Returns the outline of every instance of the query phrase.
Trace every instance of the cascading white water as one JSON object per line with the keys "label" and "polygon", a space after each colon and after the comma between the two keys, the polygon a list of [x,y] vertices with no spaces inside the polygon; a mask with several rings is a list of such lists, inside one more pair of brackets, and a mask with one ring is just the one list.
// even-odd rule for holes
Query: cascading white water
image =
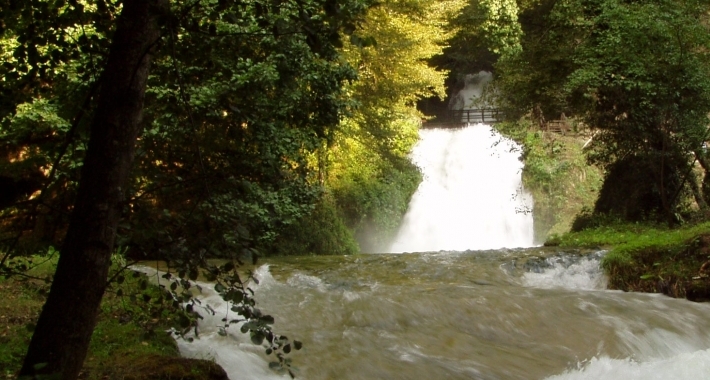
{"label": "cascading white water", "polygon": [[[298,378],[310,380],[412,379],[457,379],[566,380],[589,379],[629,380],[665,379],[691,380],[707,378],[710,371],[710,306],[656,295],[603,290],[604,282],[598,266],[599,255],[583,256],[567,252],[535,248],[523,250],[275,258],[255,271],[260,284],[252,284],[261,310],[276,317],[275,331],[303,342],[303,349],[290,354]],[[225,334],[218,334],[224,318],[233,318],[233,313],[208,284],[203,284],[202,305],[210,304],[217,314],[201,311],[205,319],[200,321],[200,334],[193,342],[177,341],[184,356],[213,359],[226,369],[231,379],[289,379],[288,375],[269,370],[268,362],[275,358],[264,354],[265,347],[252,345],[235,324]]]}
{"label": "cascading white water", "polygon": [[521,173],[523,165],[519,160],[520,148],[515,142],[503,137],[488,125],[478,124],[459,129],[425,129],[420,131],[420,141],[413,150],[412,159],[422,170],[424,179],[412,199],[399,232],[390,249],[391,253],[419,251],[458,250],[474,250],[533,246],[532,199],[522,186]]}

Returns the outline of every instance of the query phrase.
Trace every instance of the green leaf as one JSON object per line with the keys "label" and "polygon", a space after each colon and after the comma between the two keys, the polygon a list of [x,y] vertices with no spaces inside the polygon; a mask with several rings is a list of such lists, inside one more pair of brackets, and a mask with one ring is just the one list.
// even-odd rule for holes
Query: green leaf
{"label": "green leaf", "polygon": [[252,343],[256,344],[257,345],[261,345],[263,342],[265,337],[264,334],[258,331],[253,333],[252,332],[251,339]]}
{"label": "green leaf", "polygon": [[235,290],[233,290],[228,293],[228,300],[230,300],[235,303],[239,303],[243,300],[244,296],[244,295],[241,291]]}
{"label": "green leaf", "polygon": [[274,317],[273,317],[270,315],[264,315],[259,318],[259,320],[267,324],[272,324],[275,322]]}
{"label": "green leaf", "polygon": [[181,328],[185,328],[189,327],[191,323],[188,317],[182,314],[179,317],[179,325]]}
{"label": "green leaf", "polygon": [[270,369],[275,370],[281,369],[281,364],[278,362],[273,361],[275,362],[269,362],[269,367]]}

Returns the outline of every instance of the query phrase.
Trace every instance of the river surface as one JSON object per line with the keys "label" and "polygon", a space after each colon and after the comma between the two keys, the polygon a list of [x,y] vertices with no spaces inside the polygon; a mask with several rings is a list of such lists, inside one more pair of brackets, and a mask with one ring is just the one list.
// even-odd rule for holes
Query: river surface
{"label": "river surface", "polygon": [[[710,379],[710,306],[656,295],[606,290],[606,282],[598,263],[604,252],[582,252],[532,247],[532,204],[520,181],[519,147],[497,134],[490,126],[478,125],[463,129],[423,131],[413,158],[426,177],[412,201],[404,223],[390,251],[433,251],[437,252],[317,257],[269,258],[255,271],[260,284],[252,284],[260,310],[275,317],[274,332],[303,342],[303,349],[290,354],[297,378],[310,380],[431,379],[582,379],[629,380]],[[177,341],[184,356],[214,359],[226,369],[231,379],[281,379],[289,376],[269,370],[265,348],[254,345],[233,325],[226,337],[217,334],[223,318],[232,318],[228,307],[208,284],[203,284],[202,302],[218,310],[214,317],[204,310],[199,335],[192,343]]]}
{"label": "river surface", "polygon": [[[303,342],[303,349],[290,354],[297,377],[303,379],[697,379],[710,378],[710,306],[656,295],[605,290],[605,279],[600,271],[598,261],[603,252],[581,255],[577,252],[532,248],[511,250],[284,258],[270,259],[256,270],[259,284],[254,286],[259,307],[276,318],[275,331]],[[214,359],[227,370],[232,380],[289,378],[268,369],[269,357],[264,354],[264,348],[252,345],[237,327],[230,328],[228,337],[218,336],[217,329],[229,308],[207,288],[202,298],[219,312],[201,322],[201,336],[192,343],[179,342],[185,356]]]}

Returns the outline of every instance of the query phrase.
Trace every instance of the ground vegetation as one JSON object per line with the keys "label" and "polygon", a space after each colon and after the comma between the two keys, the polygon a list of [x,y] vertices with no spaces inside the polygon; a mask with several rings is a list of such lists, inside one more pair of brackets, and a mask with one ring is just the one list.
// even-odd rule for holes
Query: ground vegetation
{"label": "ground vegetation", "polygon": [[499,124],[497,128],[501,134],[516,141],[521,147],[520,158],[525,164],[522,171],[522,182],[525,189],[531,193],[534,201],[532,209],[527,211],[532,212],[534,221],[534,240],[539,243],[546,241],[550,236],[566,233],[574,227],[574,223],[582,213],[593,208],[602,185],[603,173],[598,167],[589,164],[584,153],[584,147],[591,137],[588,131],[584,131],[572,129],[564,133],[536,129],[529,117],[518,121]]}
{"label": "ground vegetation", "polygon": [[[226,374],[211,360],[180,359],[175,340],[171,335],[172,321],[180,318],[180,311],[171,307],[167,300],[161,297],[163,290],[154,284],[143,285],[147,279],[144,274],[125,273],[125,280],[113,284],[103,299],[100,307],[97,325],[93,332],[87,356],[79,375],[83,379],[165,379],[169,378],[214,379],[226,379]],[[49,280],[56,269],[58,252],[50,251],[45,255],[13,259],[16,265],[24,265],[27,269],[22,276],[0,280],[0,356],[0,376],[14,378],[20,368],[50,286]],[[122,265],[120,256],[114,256],[111,273],[115,275]],[[147,303],[143,297],[151,297]]]}
{"label": "ground vegetation", "polygon": [[674,297],[686,298],[695,301],[710,301],[710,223],[704,222],[671,228],[665,224],[629,223],[617,218],[605,217],[601,220],[595,220],[595,225],[578,232],[572,232],[551,237],[545,244],[551,246],[594,248],[608,250],[602,261],[602,265],[609,277],[609,288],[627,291],[638,291],[665,294]]}

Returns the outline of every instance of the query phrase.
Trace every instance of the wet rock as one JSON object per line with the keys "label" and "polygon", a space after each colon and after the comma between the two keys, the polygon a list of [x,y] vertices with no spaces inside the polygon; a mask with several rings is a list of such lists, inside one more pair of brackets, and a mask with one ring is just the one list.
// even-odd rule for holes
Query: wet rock
{"label": "wet rock", "polygon": [[121,358],[117,358],[116,366],[111,373],[105,374],[103,378],[111,380],[117,379],[126,380],[229,380],[229,379],[224,369],[213,361],[178,357],[154,355],[147,355],[140,359],[134,360],[130,363],[120,363]]}

